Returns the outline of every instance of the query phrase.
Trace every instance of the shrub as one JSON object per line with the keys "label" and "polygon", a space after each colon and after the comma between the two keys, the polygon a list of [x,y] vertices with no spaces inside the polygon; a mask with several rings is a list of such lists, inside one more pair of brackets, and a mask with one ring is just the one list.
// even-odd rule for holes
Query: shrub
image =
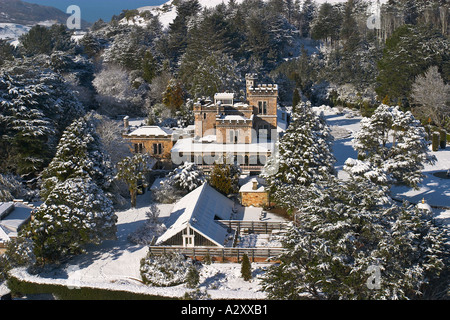
{"label": "shrub", "polygon": [[172,252],[157,256],[153,254],[150,251],[145,258],[141,260],[141,264],[140,271],[142,279],[144,283],[160,287],[164,287],[175,286],[186,282],[187,273],[192,263],[181,254],[180,253]]}

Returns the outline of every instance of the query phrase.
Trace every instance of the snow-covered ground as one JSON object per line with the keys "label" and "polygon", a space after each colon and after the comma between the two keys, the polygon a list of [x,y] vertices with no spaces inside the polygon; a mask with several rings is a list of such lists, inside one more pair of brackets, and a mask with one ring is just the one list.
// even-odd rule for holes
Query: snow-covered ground
{"label": "snow-covered ground", "polygon": [[[146,212],[150,202],[148,193],[138,197],[138,208],[118,211],[118,239],[114,241],[107,241],[100,246],[90,247],[87,254],[74,258],[63,268],[57,269],[48,274],[42,274],[38,276],[32,276],[21,269],[13,270],[16,275],[37,283],[47,283],[60,284],[75,288],[81,286],[118,290],[181,298],[189,290],[183,285],[166,288],[162,288],[147,286],[141,283],[139,274],[140,260],[146,256],[148,250],[145,246],[131,244],[126,237],[146,221]],[[254,278],[248,282],[244,281],[240,275],[240,264],[234,263],[214,263],[210,265],[203,265],[200,272],[200,290],[206,290],[212,299],[266,299],[265,293],[260,291],[260,282],[259,277],[270,264],[252,263]],[[434,153],[439,161],[433,166],[427,166],[424,171],[427,177],[417,191],[401,187],[393,187],[393,195],[417,204],[423,197],[431,206],[443,206],[450,207],[450,180],[433,177],[432,172],[449,168],[450,160],[450,148]],[[362,118],[352,111],[348,110],[339,111],[328,107],[320,107],[317,111],[323,111],[336,139],[334,147],[334,152],[337,159],[336,166],[342,179],[346,177],[342,167],[348,158],[356,158],[356,154],[351,144],[353,134],[359,130],[359,123]],[[278,238],[261,236],[249,235],[241,239],[239,246],[279,246]],[[246,208],[241,212],[242,218],[258,220],[262,209],[258,208]],[[450,209],[434,209],[436,216],[446,224],[450,224]],[[160,218],[163,220],[169,216],[173,205],[169,204],[160,204]],[[276,222],[281,218],[269,213],[267,218]]]}
{"label": "snow-covered ground", "polygon": [[[43,273],[37,276],[30,275],[24,269],[16,269],[12,272],[18,277],[35,283],[56,284],[67,286],[71,288],[88,287],[116,290],[178,298],[182,298],[186,292],[191,291],[185,285],[163,288],[153,287],[142,284],[139,271],[141,259],[145,257],[148,251],[146,246],[131,244],[126,237],[146,221],[146,213],[151,202],[148,193],[138,197],[138,208],[117,212],[118,220],[117,240],[105,242],[101,245],[88,247],[88,253],[73,259],[62,268],[56,269],[46,274]],[[265,299],[265,294],[260,289],[258,276],[271,264],[253,263],[252,266],[254,278],[248,282],[243,280],[240,274],[241,265],[237,263],[214,263],[210,265],[204,264],[200,271],[200,283],[199,288],[208,292],[212,299]],[[242,239],[241,245],[263,246],[272,245],[277,245],[276,239],[271,239],[263,237],[251,237],[247,236]],[[258,220],[262,208],[246,208],[242,213],[245,218]],[[162,221],[170,215],[173,204],[158,204]],[[277,216],[268,214],[267,219],[280,220]]]}
{"label": "snow-covered ground", "polygon": [[[440,150],[432,153],[430,145],[430,152],[437,157],[437,162],[433,165],[426,165],[423,171],[425,177],[418,190],[416,190],[403,186],[395,186],[391,188],[392,197],[399,200],[405,200],[416,204],[420,202],[424,199],[428,204],[432,206],[437,219],[441,220],[445,224],[450,225],[450,179],[438,178],[433,173],[446,171],[450,169],[450,147],[444,150]],[[336,165],[339,178],[344,179],[349,175],[342,170],[345,162],[348,158],[357,159],[357,153],[352,146],[352,141],[354,133],[360,129],[360,122],[362,117],[353,111],[344,109],[342,114],[336,109],[323,106],[315,108],[317,112],[323,111],[328,123],[331,127],[335,140],[333,151],[337,160]]]}

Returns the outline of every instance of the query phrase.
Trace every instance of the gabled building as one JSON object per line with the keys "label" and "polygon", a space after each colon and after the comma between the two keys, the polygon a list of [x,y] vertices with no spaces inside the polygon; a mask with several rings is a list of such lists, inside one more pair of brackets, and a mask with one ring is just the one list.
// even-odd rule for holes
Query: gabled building
{"label": "gabled building", "polygon": [[205,183],[184,197],[176,203],[172,211],[168,220],[165,224],[167,228],[166,232],[156,240],[156,245],[194,247],[232,247],[232,240],[228,239],[228,230],[215,221],[220,220],[229,220],[235,209],[235,203],[217,191],[212,187]]}

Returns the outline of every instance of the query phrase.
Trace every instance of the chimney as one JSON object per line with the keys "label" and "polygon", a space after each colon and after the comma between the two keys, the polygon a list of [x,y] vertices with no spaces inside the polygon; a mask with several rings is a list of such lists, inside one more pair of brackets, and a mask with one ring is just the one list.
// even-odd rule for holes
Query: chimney
{"label": "chimney", "polygon": [[253,183],[252,190],[257,190],[258,188],[258,183],[257,179],[252,179],[252,185]]}
{"label": "chimney", "polygon": [[123,120],[124,124],[124,128],[125,132],[128,132],[129,130],[129,116],[125,116]]}

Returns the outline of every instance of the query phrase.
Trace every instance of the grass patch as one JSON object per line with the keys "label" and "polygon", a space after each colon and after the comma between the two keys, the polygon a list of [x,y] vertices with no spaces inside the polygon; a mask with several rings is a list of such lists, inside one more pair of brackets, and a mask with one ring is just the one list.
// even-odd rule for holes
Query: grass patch
{"label": "grass patch", "polygon": [[7,283],[8,287],[11,291],[13,296],[18,296],[38,294],[53,294],[54,297],[59,300],[175,300],[177,299],[158,296],[134,293],[125,291],[119,291],[94,288],[87,288],[85,287],[77,289],[71,289],[64,285],[46,284],[40,284],[23,281],[13,277],[10,277]]}

